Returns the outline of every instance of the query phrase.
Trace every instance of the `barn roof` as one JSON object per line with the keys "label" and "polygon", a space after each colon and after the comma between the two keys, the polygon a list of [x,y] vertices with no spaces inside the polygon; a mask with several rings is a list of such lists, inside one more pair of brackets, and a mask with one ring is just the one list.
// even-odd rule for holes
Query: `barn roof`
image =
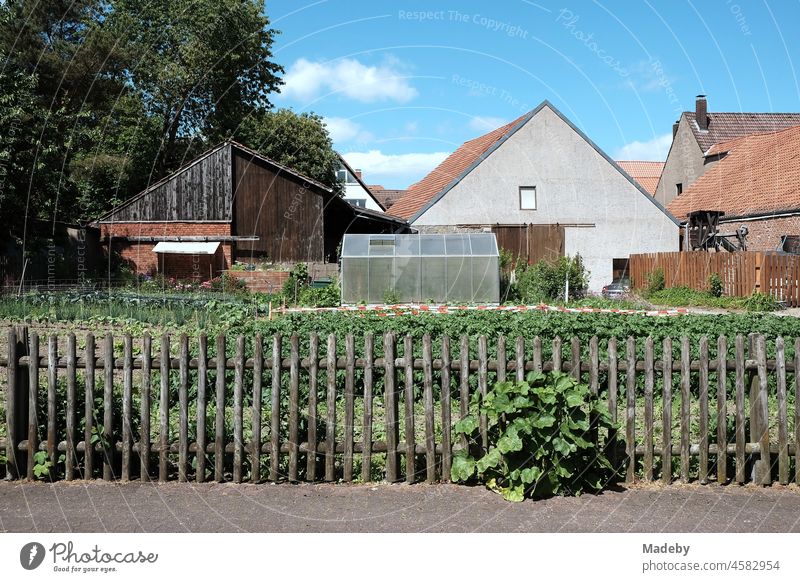
{"label": "barn roof", "polygon": [[151,194],[165,184],[223,149],[227,147],[237,150],[276,169],[280,173],[287,174],[303,181],[327,193],[334,193],[331,188],[293,169],[281,164],[270,158],[234,140],[227,140],[211,148],[195,158],[187,162],[169,174],[149,185],[146,189],[130,198],[96,220],[96,223],[114,222],[113,216],[145,197]]}

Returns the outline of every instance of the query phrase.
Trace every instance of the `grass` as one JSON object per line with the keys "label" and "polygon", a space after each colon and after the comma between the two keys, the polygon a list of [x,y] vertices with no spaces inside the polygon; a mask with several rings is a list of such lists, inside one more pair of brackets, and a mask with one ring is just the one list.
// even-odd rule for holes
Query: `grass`
{"label": "grass", "polygon": [[656,305],[675,307],[701,307],[752,311],[756,312],[773,311],[778,310],[778,304],[771,299],[759,293],[755,293],[747,297],[716,296],[708,292],[696,290],[685,287],[676,287],[645,294],[647,301]]}

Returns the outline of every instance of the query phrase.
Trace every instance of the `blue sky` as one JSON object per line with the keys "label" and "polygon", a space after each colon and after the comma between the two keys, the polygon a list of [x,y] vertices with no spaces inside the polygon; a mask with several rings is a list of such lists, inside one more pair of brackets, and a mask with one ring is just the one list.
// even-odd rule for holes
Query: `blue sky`
{"label": "blue sky", "polygon": [[603,149],[617,159],[664,159],[671,139],[671,127],[681,111],[693,109],[695,94],[708,94],[709,111],[800,111],[800,42],[794,29],[800,20],[799,1],[760,2],[740,0],[559,2],[517,0],[473,1],[268,0],[266,9],[273,27],[281,31],[274,46],[275,60],[286,68],[285,84],[274,105],[324,115],[337,148],[353,166],[363,169],[367,183],[403,188],[418,180],[462,143],[512,120],[548,99]]}

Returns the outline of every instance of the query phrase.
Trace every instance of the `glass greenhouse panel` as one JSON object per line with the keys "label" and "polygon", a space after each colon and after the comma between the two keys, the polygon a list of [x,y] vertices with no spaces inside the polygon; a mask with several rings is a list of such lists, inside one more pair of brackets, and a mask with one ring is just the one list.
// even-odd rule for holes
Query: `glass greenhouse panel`
{"label": "glass greenhouse panel", "polygon": [[473,290],[474,294],[473,299],[474,302],[492,302],[489,298],[499,296],[499,279],[497,275],[499,267],[499,260],[494,257],[472,257],[472,266]]}
{"label": "glass greenhouse panel", "polygon": [[493,234],[485,233],[483,234],[470,234],[471,256],[497,256],[498,253],[495,236]]}
{"label": "glass greenhouse panel", "polygon": [[469,234],[375,235],[345,235],[341,252],[342,302],[347,303],[383,303],[386,297],[403,302],[470,302],[499,303],[499,259],[495,235],[491,233]]}
{"label": "glass greenhouse panel", "polygon": [[424,302],[434,302],[432,303],[446,302],[447,292],[446,265],[446,258],[441,256],[422,257],[422,264],[420,300]]}
{"label": "glass greenhouse panel", "polygon": [[447,235],[445,239],[445,250],[447,256],[470,256],[471,254],[469,234],[453,234],[451,235]]}
{"label": "glass greenhouse panel", "polygon": [[446,257],[446,275],[447,287],[446,302],[473,302],[472,270],[472,258],[463,256],[455,257]]}
{"label": "glass greenhouse panel", "polygon": [[420,291],[421,277],[421,263],[422,259],[418,256],[399,256],[395,258],[395,290],[398,301],[406,303],[421,301]]}
{"label": "glass greenhouse panel", "polygon": [[393,292],[395,288],[394,265],[394,258],[378,257],[370,257],[369,262],[369,275],[368,294],[366,299],[367,303],[384,303],[384,297],[387,292]]}
{"label": "glass greenhouse panel", "polygon": [[341,256],[344,257],[366,257],[369,253],[369,244],[370,240],[369,235],[347,235],[343,240]]}
{"label": "glass greenhouse panel", "polygon": [[445,256],[445,243],[443,235],[418,235],[420,242],[420,254],[427,257],[434,256]]}
{"label": "glass greenhouse panel", "polygon": [[369,258],[352,258],[342,261],[341,274],[341,285],[342,299],[344,303],[357,303],[361,301],[365,301],[368,294],[368,284]]}

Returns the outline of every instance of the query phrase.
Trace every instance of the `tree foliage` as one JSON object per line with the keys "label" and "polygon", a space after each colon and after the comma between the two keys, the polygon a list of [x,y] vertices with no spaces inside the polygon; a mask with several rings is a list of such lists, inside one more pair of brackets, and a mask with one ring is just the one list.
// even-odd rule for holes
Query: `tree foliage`
{"label": "tree foliage", "polygon": [[272,159],[338,191],[341,187],[335,176],[339,161],[322,118],[314,113],[306,112],[298,114],[288,108],[272,111],[258,111],[246,119],[237,133],[238,139]]}
{"label": "tree foliage", "polygon": [[277,31],[272,29],[261,0],[10,0],[0,3],[0,180],[0,219],[5,227],[1,238],[33,239],[32,220],[85,222],[95,218],[180,166],[184,161],[228,137],[237,137],[253,148],[326,184],[335,185],[335,155],[320,116],[272,110],[270,96],[280,87],[282,67],[273,60],[272,45]]}

